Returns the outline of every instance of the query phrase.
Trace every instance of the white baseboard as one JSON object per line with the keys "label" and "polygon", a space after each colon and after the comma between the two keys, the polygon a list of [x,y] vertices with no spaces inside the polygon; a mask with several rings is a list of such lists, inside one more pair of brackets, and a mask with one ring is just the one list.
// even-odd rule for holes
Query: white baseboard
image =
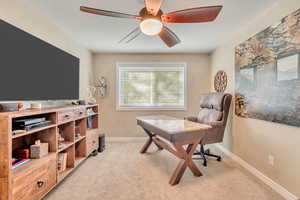
{"label": "white baseboard", "polygon": [[227,156],[234,160],[235,161],[243,167],[270,187],[277,192],[287,200],[299,200],[298,198],[283,187],[268,177],[252,166],[246,162],[238,156],[228,150],[219,144],[215,144],[215,146]]}
{"label": "white baseboard", "polygon": [[107,137],[106,140],[108,142],[143,142],[147,140],[147,137]]}

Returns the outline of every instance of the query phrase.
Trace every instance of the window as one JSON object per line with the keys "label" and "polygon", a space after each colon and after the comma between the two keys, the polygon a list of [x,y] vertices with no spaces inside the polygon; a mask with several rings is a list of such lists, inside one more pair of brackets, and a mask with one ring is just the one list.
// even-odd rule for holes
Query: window
{"label": "window", "polygon": [[121,110],[124,109],[166,109],[175,110],[179,109],[182,110],[186,109],[186,70],[186,64],[182,63],[137,63],[133,64],[125,63],[117,63],[117,87],[117,109]]}
{"label": "window", "polygon": [[293,54],[295,55],[291,55],[283,57],[277,59],[277,81],[289,81],[294,80],[299,78],[299,73],[298,71],[300,67],[299,59],[299,54]]}

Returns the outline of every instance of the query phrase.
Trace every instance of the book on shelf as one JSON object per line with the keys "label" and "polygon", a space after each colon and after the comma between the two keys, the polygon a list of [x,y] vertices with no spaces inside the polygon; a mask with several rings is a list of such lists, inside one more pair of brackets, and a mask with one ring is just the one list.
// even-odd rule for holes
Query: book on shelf
{"label": "book on shelf", "polygon": [[66,170],[67,166],[67,153],[59,153],[58,156],[58,164],[57,162],[58,166],[58,172],[60,172],[60,173]]}
{"label": "book on shelf", "polygon": [[29,159],[17,159],[13,158],[12,161],[12,169],[14,169],[23,165],[29,162],[31,160]]}
{"label": "book on shelf", "polygon": [[93,121],[92,117],[88,117],[87,120],[87,127],[88,129],[92,129],[93,128],[93,124],[92,119]]}

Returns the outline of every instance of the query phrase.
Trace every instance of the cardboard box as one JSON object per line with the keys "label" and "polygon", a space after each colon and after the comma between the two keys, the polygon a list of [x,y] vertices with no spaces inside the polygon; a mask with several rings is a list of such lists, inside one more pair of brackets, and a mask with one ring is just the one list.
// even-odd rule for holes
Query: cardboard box
{"label": "cardboard box", "polygon": [[32,144],[30,147],[30,156],[32,159],[36,159],[41,158],[47,155],[48,155],[49,149],[49,144],[47,143],[41,143],[38,139],[33,146]]}

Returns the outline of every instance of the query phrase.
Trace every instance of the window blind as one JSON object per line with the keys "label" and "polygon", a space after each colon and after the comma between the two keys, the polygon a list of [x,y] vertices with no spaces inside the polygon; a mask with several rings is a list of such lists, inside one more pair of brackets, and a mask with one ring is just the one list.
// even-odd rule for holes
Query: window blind
{"label": "window blind", "polygon": [[127,66],[131,64],[121,65],[118,68],[118,103],[120,108],[168,108],[181,109],[185,108],[185,64],[168,64],[166,67],[166,64],[134,64],[134,66]]}

